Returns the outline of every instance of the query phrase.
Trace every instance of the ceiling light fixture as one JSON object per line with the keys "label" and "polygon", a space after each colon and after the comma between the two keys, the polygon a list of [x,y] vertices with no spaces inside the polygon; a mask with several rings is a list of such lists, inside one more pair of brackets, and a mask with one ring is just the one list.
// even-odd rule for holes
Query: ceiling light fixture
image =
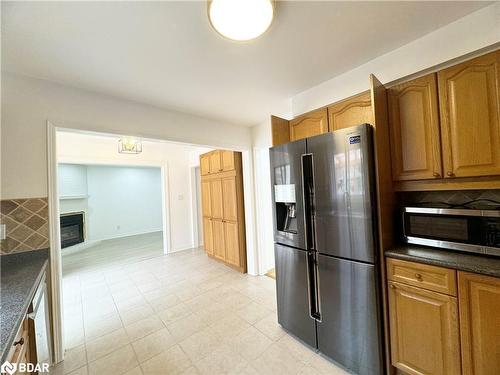
{"label": "ceiling light fixture", "polygon": [[125,138],[120,138],[118,142],[118,153],[133,154],[138,154],[142,152],[142,144],[141,140],[135,139],[131,137],[123,137]]}
{"label": "ceiling light fixture", "polygon": [[208,18],[213,28],[224,37],[237,41],[247,41],[256,38],[265,32],[272,23],[274,15],[274,0],[208,0]]}

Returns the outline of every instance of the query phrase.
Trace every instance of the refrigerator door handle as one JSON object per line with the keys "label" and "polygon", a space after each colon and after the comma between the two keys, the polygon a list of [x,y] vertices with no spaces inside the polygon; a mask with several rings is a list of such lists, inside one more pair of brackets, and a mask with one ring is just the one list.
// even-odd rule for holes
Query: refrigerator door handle
{"label": "refrigerator door handle", "polygon": [[312,251],[308,251],[307,256],[307,282],[309,302],[309,314],[311,318],[317,321],[321,322],[321,317],[319,307],[319,291],[317,283],[317,262],[315,258],[315,253]]}

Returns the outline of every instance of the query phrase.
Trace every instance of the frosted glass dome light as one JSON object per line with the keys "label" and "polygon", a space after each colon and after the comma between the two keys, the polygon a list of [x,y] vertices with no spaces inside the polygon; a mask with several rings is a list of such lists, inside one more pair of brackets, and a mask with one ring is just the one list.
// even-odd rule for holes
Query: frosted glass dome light
{"label": "frosted glass dome light", "polygon": [[269,27],[272,22],[274,15],[274,0],[208,0],[208,16],[211,24],[216,31],[227,38],[238,41],[246,41],[256,38],[265,32]]}

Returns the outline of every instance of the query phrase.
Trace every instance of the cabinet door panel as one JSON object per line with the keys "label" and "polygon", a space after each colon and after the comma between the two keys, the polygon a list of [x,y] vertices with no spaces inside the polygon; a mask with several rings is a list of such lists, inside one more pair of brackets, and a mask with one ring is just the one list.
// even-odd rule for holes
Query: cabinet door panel
{"label": "cabinet door panel", "polygon": [[227,171],[234,170],[235,168],[235,154],[233,151],[223,150],[222,152],[221,150],[222,169],[223,171]]}
{"label": "cabinet door panel", "polygon": [[498,92],[499,88],[500,50],[448,68],[438,72],[439,94],[439,99],[441,118],[443,161],[445,177],[460,177],[500,175],[500,144],[499,101]]}
{"label": "cabinet door panel", "polygon": [[369,92],[367,92],[334,104],[328,107],[329,123],[329,130],[332,131],[358,125],[365,123],[373,124],[373,111],[371,105],[371,97]]}
{"label": "cabinet door panel", "polygon": [[213,249],[213,253],[216,258],[223,260],[225,260],[225,249],[224,226],[222,220],[212,220]]}
{"label": "cabinet door panel", "polygon": [[205,154],[200,156],[200,171],[201,175],[206,175],[210,173],[210,159],[209,154]]}
{"label": "cabinet door panel", "polygon": [[459,302],[461,329],[462,356],[463,374],[468,375],[489,375],[500,374],[500,279],[481,275],[459,272]]}
{"label": "cabinet door panel", "polygon": [[221,152],[218,150],[210,153],[210,173],[217,173],[222,171],[221,156]]}
{"label": "cabinet door panel", "polygon": [[290,121],[290,141],[293,141],[321,134],[328,132],[328,122],[327,109],[323,108],[300,116]]}
{"label": "cabinet door panel", "polygon": [[210,181],[210,185],[211,207],[211,217],[215,219],[223,219],[223,200],[222,183],[222,179],[215,179]]}
{"label": "cabinet door panel", "polygon": [[390,133],[393,180],[414,180],[439,178],[442,174],[441,159],[441,149],[439,123],[437,85],[435,73],[388,89],[388,97]]}
{"label": "cabinet door panel", "polygon": [[224,224],[225,244],[226,252],[225,257],[225,261],[236,266],[240,266],[239,245],[239,230],[237,222],[233,222],[225,221]]}
{"label": "cabinet door panel", "polygon": [[211,185],[210,181],[202,181],[201,183],[201,187],[202,209],[202,215],[205,217],[210,217],[211,215],[211,196],[210,189]]}
{"label": "cabinet door panel", "polygon": [[236,177],[230,177],[222,179],[223,208],[223,216],[224,220],[237,221],[238,211],[237,188],[236,181]]}
{"label": "cabinet door panel", "polygon": [[391,361],[394,366],[407,373],[417,375],[424,374],[429,375],[440,374],[444,375],[461,373],[460,356],[459,329],[457,299],[453,297],[408,286],[393,282],[389,282],[389,308],[391,347]]}
{"label": "cabinet door panel", "polygon": [[213,255],[213,240],[212,227],[212,223],[210,218],[203,218],[203,224],[204,242],[204,246],[205,250],[209,255]]}

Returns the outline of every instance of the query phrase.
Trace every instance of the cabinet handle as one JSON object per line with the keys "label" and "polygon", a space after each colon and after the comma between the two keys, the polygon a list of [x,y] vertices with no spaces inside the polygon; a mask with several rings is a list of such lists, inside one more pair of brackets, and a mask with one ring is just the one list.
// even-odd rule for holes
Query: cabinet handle
{"label": "cabinet handle", "polygon": [[13,346],[19,346],[17,345],[22,346],[24,343],[24,337],[20,338],[20,340],[13,343]]}
{"label": "cabinet handle", "polygon": [[456,175],[452,172],[450,170],[449,172],[448,170],[447,175],[448,177],[452,177]]}
{"label": "cabinet handle", "polygon": [[389,284],[390,288],[392,289],[396,289],[396,286],[393,284]]}
{"label": "cabinet handle", "polygon": [[416,279],[420,281],[422,280],[422,275],[418,273],[416,273],[415,276]]}
{"label": "cabinet handle", "polygon": [[439,178],[440,176],[440,174],[436,172],[434,172],[433,175],[435,178]]}

